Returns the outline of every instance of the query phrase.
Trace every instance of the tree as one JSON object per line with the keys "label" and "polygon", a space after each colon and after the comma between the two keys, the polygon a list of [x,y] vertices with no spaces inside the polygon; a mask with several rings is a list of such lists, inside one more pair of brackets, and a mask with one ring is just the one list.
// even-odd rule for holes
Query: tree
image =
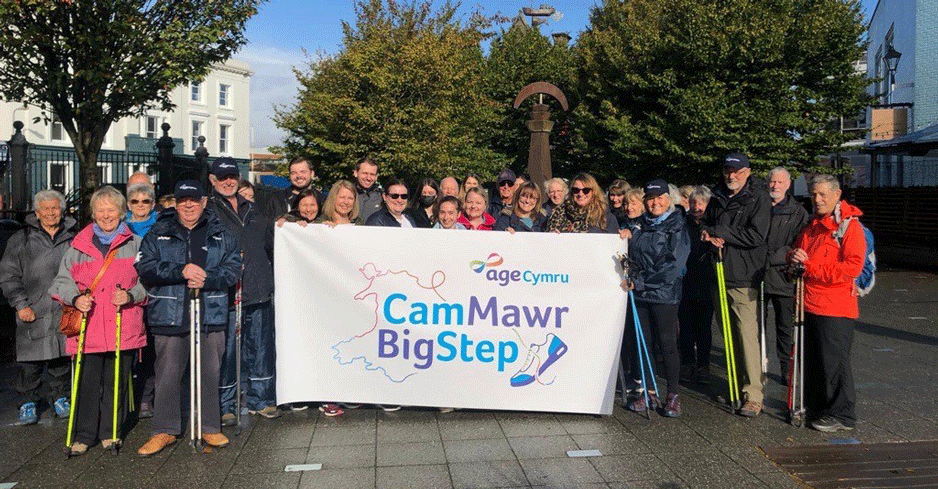
{"label": "tree", "polygon": [[600,174],[623,174],[640,183],[657,176],[697,182],[708,181],[719,171],[719,159],[730,151],[745,151],[760,170],[781,164],[797,170],[816,169],[818,157],[836,150],[846,139],[839,131],[827,129],[834,118],[858,114],[868,103],[864,77],[853,69],[864,49],[862,12],[858,0],[608,0],[591,11],[591,27],[577,39],[582,103],[576,115],[582,137],[584,161]]}
{"label": "tree", "polygon": [[448,174],[476,173],[488,177],[505,163],[505,158],[488,147],[490,130],[497,124],[494,102],[486,96],[484,84],[485,61],[480,45],[488,21],[476,14],[465,21],[457,19],[457,5],[447,2],[435,10],[429,0],[405,4],[390,0],[364,0],[356,3],[357,19],[354,24],[343,23],[343,43],[337,54],[311,60],[306,71],[295,71],[301,88],[295,106],[278,109],[274,122],[288,133],[282,149],[288,154],[306,156],[317,164],[317,175],[328,181],[349,177],[355,161],[369,154],[382,164],[381,173],[414,180],[424,177],[441,178]]}
{"label": "tree", "polygon": [[[520,19],[493,39],[487,60],[486,77],[486,90],[495,103],[498,120],[491,142],[492,149],[511,159],[513,169],[523,172],[527,166],[530,134],[526,127],[532,102],[528,102],[519,109],[513,109],[513,102],[522,88],[531,83],[541,81],[552,83],[564,92],[571,104],[576,104],[576,68],[574,55],[566,42],[552,43],[540,30],[538,26],[529,26]],[[555,175],[572,176],[573,144],[571,140],[574,134],[570,128],[568,112],[554,110],[551,115],[556,124],[551,134],[553,171]]]}
{"label": "tree", "polygon": [[79,159],[82,209],[89,209],[90,196],[98,186],[97,156],[110,124],[123,117],[141,115],[148,108],[171,110],[170,92],[177,85],[205,77],[212,64],[226,61],[244,42],[244,26],[262,0],[177,0],[170,2],[155,0],[13,0],[0,2],[0,23],[6,27],[0,31],[0,97],[36,106],[44,110],[46,123],[55,115],[72,142]]}

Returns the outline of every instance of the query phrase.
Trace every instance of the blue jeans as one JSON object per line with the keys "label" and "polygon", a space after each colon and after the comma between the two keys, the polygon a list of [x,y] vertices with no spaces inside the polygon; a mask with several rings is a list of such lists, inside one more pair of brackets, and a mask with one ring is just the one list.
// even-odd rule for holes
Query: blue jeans
{"label": "blue jeans", "polygon": [[[276,389],[275,366],[276,362],[273,309],[271,300],[261,303],[242,306],[241,380],[244,403],[248,409],[257,411],[269,406],[276,405]],[[234,413],[236,405],[236,327],[237,315],[235,310],[230,310],[225,354],[222,366],[220,392],[222,413]]]}

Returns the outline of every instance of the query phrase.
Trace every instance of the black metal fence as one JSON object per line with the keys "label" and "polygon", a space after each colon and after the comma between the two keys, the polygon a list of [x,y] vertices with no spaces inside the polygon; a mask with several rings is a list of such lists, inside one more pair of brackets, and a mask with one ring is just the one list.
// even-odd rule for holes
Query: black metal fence
{"label": "black metal fence", "polygon": [[938,157],[903,156],[882,157],[874,161],[871,168],[871,182],[873,187],[921,187],[938,186]]}
{"label": "black metal fence", "polygon": [[[28,143],[22,133],[23,124],[18,122],[14,124],[14,134],[11,140],[0,143],[0,212],[8,218],[19,218],[31,209],[31,196],[42,189],[53,189],[62,192],[66,197],[70,213],[77,216],[81,215],[79,192],[82,180],[78,156],[73,147],[36,145]],[[100,150],[97,163],[99,182],[123,189],[129,176],[136,172],[147,172],[156,186],[158,195],[170,194],[176,181],[186,178],[197,179],[208,185],[208,170],[213,160],[204,144],[206,138],[199,136],[200,145],[193,156],[174,154],[175,143],[169,135],[170,125],[162,124],[163,135],[150,152],[132,151]],[[246,159],[236,159],[243,177],[247,177],[251,162]]]}

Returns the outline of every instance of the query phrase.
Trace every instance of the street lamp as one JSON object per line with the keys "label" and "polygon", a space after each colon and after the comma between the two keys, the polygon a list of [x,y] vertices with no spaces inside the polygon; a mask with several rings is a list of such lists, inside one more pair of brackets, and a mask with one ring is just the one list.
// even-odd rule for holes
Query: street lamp
{"label": "street lamp", "polygon": [[898,63],[902,55],[902,54],[895,49],[891,44],[883,58],[890,77],[890,88],[887,94],[887,105],[891,103],[892,93],[894,89],[895,79],[895,73],[897,69]]}

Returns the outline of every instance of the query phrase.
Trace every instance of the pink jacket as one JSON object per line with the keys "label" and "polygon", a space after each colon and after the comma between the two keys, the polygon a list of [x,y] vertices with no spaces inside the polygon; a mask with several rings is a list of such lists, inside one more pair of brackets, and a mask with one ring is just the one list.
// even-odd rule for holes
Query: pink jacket
{"label": "pink jacket", "polygon": [[[117,249],[116,256],[92,293],[94,304],[87,317],[84,353],[98,353],[116,351],[116,318],[117,308],[111,302],[113,294],[118,285],[131,294],[131,302],[121,307],[121,350],[137,349],[146,346],[146,338],[142,307],[147,297],[144,287],[139,282],[134,263],[141,239],[125,227],[111,244],[110,250]],[[60,264],[58,273],[49,291],[53,298],[64,304],[72,305],[82,290],[88,289],[106,260],[92,241],[94,224],[89,224],[75,237]],[[78,335],[67,338],[66,351],[71,356],[77,352]]]}

